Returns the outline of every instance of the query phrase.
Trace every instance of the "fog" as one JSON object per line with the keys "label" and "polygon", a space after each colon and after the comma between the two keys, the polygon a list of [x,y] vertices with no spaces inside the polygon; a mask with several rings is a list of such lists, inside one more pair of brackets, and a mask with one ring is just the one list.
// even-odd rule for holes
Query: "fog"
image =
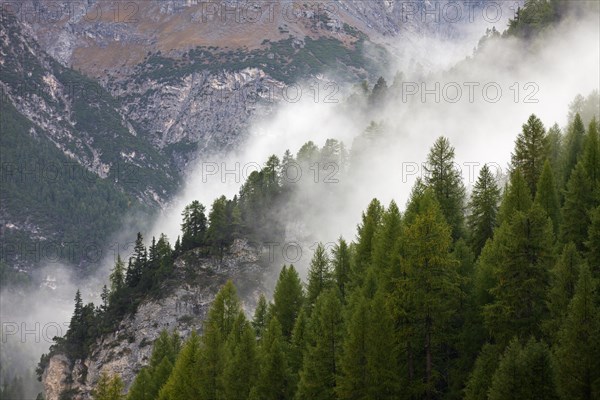
{"label": "fog", "polygon": [[[305,275],[314,241],[333,242],[340,236],[353,241],[361,215],[372,198],[378,198],[386,207],[392,199],[403,209],[415,179],[423,173],[421,165],[425,160],[430,146],[441,135],[448,137],[456,150],[456,162],[463,172],[465,186],[472,186],[483,163],[489,163],[500,174],[505,173],[515,139],[523,124],[533,112],[541,118],[547,128],[556,123],[563,128],[566,124],[569,105],[578,94],[586,95],[600,87],[600,29],[596,12],[575,20],[569,19],[537,40],[525,44],[515,38],[491,41],[472,58],[472,51],[488,24],[475,23],[459,42],[433,38],[414,39],[406,47],[401,40],[386,39],[398,58],[385,77],[390,86],[397,71],[403,71],[405,77],[385,104],[372,111],[353,110],[344,101],[355,89],[349,85],[340,85],[339,104],[315,101],[314,96],[303,95],[297,103],[281,102],[271,117],[253,123],[247,139],[232,153],[206,156],[196,160],[188,173],[182,191],[144,233],[146,239],[165,232],[173,244],[179,234],[183,207],[197,199],[209,209],[213,200],[222,194],[232,198],[251,171],[260,168],[271,153],[281,157],[288,148],[294,155],[304,143],[311,140],[320,148],[329,137],[342,140],[349,151],[355,139],[374,121],[382,123],[384,134],[376,143],[363,148],[348,173],[335,175],[339,182],[303,186],[299,194],[286,207],[285,221],[288,227],[284,241],[297,241],[307,250],[296,264]],[[50,344],[43,336],[49,336],[51,323],[64,327],[72,312],[74,294],[77,287],[83,287],[84,300],[98,302],[97,294],[114,263],[114,253],[106,253],[100,261],[97,274],[84,283],[74,281],[67,265],[47,264],[39,275],[56,277],[58,288],[52,289],[44,286],[18,299],[22,302],[16,306],[4,293],[0,294],[2,321],[37,329],[40,341],[21,340],[21,330],[2,340],[4,354],[10,343],[23,342],[16,353],[28,354],[17,361],[25,366],[37,361]],[[127,258],[127,245],[133,238],[128,224],[126,233],[118,236],[123,258]],[[336,76],[325,74],[320,83],[336,82]],[[501,32],[505,25],[495,24]]]}

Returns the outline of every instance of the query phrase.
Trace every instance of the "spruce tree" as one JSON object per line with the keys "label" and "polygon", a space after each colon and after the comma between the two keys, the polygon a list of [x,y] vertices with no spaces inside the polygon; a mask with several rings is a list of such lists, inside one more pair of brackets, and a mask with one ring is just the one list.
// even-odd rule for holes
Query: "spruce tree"
{"label": "spruce tree", "polygon": [[475,184],[468,207],[469,211],[468,222],[470,233],[470,243],[475,254],[479,255],[483,247],[488,239],[492,238],[494,230],[497,224],[498,210],[500,199],[500,191],[497,185],[496,181],[487,164],[482,167],[477,181]]}
{"label": "spruce tree", "polygon": [[425,182],[428,187],[432,189],[439,204],[446,221],[450,225],[452,232],[452,238],[455,240],[463,234],[465,191],[460,171],[455,165],[455,151],[446,137],[439,137],[430,150],[427,159],[427,163],[424,168],[426,175]]}
{"label": "spruce tree", "polygon": [[532,114],[529,118],[526,124],[522,125],[522,131],[518,136],[516,140],[514,153],[512,153],[512,169],[520,169],[532,195],[535,196],[538,181],[541,175],[544,163],[547,157],[547,151],[546,134],[545,129],[541,120]]}
{"label": "spruce tree", "polygon": [[523,176],[519,168],[511,172],[509,185],[505,190],[499,213],[499,222],[500,224],[505,221],[509,221],[513,214],[517,212],[527,212],[532,204],[532,200],[531,193]]}
{"label": "spruce tree", "polygon": [[592,276],[588,267],[584,265],[580,270],[579,277],[574,296],[569,306],[568,312],[558,336],[558,342],[555,347],[555,359],[558,390],[563,400],[590,400],[600,398],[600,340],[600,311],[596,302],[597,297],[596,293],[598,286],[597,282]]}
{"label": "spruce tree", "polygon": [[114,268],[113,268],[109,277],[110,285],[110,289],[111,295],[114,295],[120,291],[124,287],[125,281],[125,266],[119,254],[116,262]]}
{"label": "spruce tree", "polygon": [[290,341],[296,319],[303,305],[304,297],[301,280],[293,265],[288,267],[284,266],[280,273],[278,281],[276,285],[273,297],[274,302],[272,310],[275,317],[277,317],[281,325],[283,337]]}

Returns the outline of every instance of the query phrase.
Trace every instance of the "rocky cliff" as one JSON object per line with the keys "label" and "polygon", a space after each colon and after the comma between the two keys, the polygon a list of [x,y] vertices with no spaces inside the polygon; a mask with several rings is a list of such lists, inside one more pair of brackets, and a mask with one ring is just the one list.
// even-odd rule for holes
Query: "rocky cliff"
{"label": "rocky cliff", "polygon": [[263,275],[269,269],[262,258],[261,249],[252,246],[245,240],[237,239],[221,260],[201,256],[195,251],[188,252],[176,260],[174,274],[171,280],[164,283],[161,299],[149,298],[139,306],[137,312],[121,321],[117,330],[100,338],[92,349],[89,357],[84,360],[69,360],[64,354],[53,354],[42,377],[46,400],[58,400],[63,392],[70,393],[72,399],[89,399],[91,391],[101,373],[119,374],[128,389],[141,368],[149,362],[149,357],[152,351],[152,344],[162,330],[177,331],[184,338],[188,337],[193,330],[202,331],[202,323],[215,296],[222,285],[228,280],[232,280],[236,286],[246,312],[250,316],[261,292],[265,291]]}

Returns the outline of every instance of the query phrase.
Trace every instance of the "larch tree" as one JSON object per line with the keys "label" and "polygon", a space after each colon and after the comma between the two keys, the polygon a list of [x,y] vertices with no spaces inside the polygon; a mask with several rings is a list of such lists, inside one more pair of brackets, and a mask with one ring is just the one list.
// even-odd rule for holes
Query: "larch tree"
{"label": "larch tree", "polygon": [[561,219],[561,236],[563,243],[574,242],[579,251],[585,251],[584,244],[587,239],[590,222],[590,217],[589,212],[593,204],[593,197],[591,183],[582,162],[579,162],[574,168],[567,185]]}
{"label": "larch tree", "polygon": [[558,389],[562,399],[567,400],[592,400],[600,397],[600,340],[600,311],[596,302],[597,281],[593,278],[588,267],[584,265],[580,270],[579,277],[574,296],[569,306],[568,312],[558,336],[558,341],[555,351],[555,362],[557,370]]}
{"label": "larch tree", "polygon": [[316,248],[309,267],[308,275],[307,298],[307,305],[309,310],[311,310],[320,294],[325,290],[333,286],[333,275],[331,269],[330,262],[325,249],[322,243],[319,243]]}
{"label": "larch tree", "polygon": [[425,175],[425,182],[428,187],[432,189],[439,204],[446,221],[450,225],[452,232],[452,238],[456,241],[463,233],[465,197],[465,189],[462,180],[461,173],[455,164],[455,149],[451,145],[448,139],[444,137],[440,137],[435,142],[429,152],[426,165],[424,167]]}
{"label": "larch tree", "polygon": [[535,196],[538,181],[541,175],[542,171],[547,154],[546,132],[542,122],[539,118],[532,114],[529,118],[526,124],[522,125],[522,131],[518,136],[515,143],[515,148],[511,158],[512,169],[520,169],[532,195]]}
{"label": "larch tree", "polygon": [[482,167],[477,181],[474,186],[470,201],[468,205],[469,213],[467,221],[470,233],[469,237],[471,246],[475,254],[479,255],[483,247],[488,239],[492,238],[495,227],[496,228],[498,220],[498,211],[500,200],[500,190],[487,164]]}
{"label": "larch tree", "polygon": [[274,316],[279,320],[284,338],[289,341],[291,339],[292,333],[296,319],[303,305],[304,300],[304,296],[301,279],[292,264],[288,267],[284,266],[280,273],[275,289],[273,297],[273,304],[272,311]]}
{"label": "larch tree", "polygon": [[310,318],[307,346],[300,375],[300,379],[296,396],[298,400],[334,400],[339,370],[339,358],[342,350],[343,328],[342,305],[336,288],[332,288],[320,294]]}
{"label": "larch tree", "polygon": [[538,182],[534,201],[542,207],[548,217],[552,220],[554,231],[557,234],[559,227],[560,209],[560,205],[553,172],[549,161],[546,160]]}

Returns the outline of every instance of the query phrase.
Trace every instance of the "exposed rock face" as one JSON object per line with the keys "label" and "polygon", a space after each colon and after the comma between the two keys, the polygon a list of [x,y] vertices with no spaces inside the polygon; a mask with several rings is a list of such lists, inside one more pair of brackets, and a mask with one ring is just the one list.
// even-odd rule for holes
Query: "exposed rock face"
{"label": "exposed rock face", "polygon": [[75,399],[89,399],[91,391],[102,372],[120,375],[128,389],[140,369],[148,363],[152,350],[152,344],[157,338],[162,330],[177,331],[183,338],[187,338],[193,330],[202,331],[202,323],[213,300],[222,285],[228,280],[232,280],[237,288],[247,314],[254,308],[260,294],[264,291],[262,275],[266,270],[261,258],[260,249],[252,248],[245,240],[237,239],[222,260],[203,257],[194,252],[186,253],[175,262],[175,277],[164,285],[163,291],[165,295],[160,299],[149,299],[140,305],[135,315],[125,318],[120,324],[118,330],[99,339],[88,358],[84,360],[68,360],[62,353],[52,356],[42,378],[46,400],[58,400],[61,393],[66,390],[71,390]]}

